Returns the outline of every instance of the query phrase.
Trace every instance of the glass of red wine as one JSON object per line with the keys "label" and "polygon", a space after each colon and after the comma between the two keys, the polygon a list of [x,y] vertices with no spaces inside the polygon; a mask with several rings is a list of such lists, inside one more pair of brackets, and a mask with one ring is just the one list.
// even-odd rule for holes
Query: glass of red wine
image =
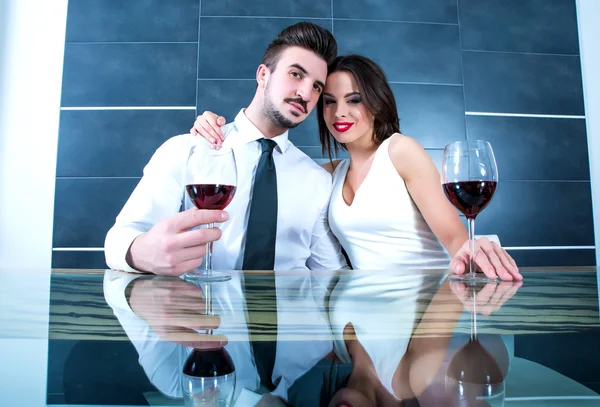
{"label": "glass of red wine", "polygon": [[[197,145],[188,160],[186,190],[192,202],[198,209],[211,210],[224,210],[232,200],[235,194],[237,182],[237,173],[234,152],[229,148],[222,148],[218,150],[202,145]],[[225,281],[231,279],[229,275],[213,271],[213,243],[209,242],[207,246],[206,254],[204,260],[205,266],[204,270],[198,269],[188,272],[184,276],[185,280],[196,282],[206,282]],[[215,224],[211,223],[206,227],[213,228]]]}
{"label": "glass of red wine", "polygon": [[450,275],[449,279],[464,281],[471,283],[480,283],[494,281],[481,273],[476,273],[476,266],[474,262],[474,232],[475,218],[490,202],[495,192],[498,180],[498,174],[497,165],[490,142],[479,140],[474,141],[458,141],[447,145],[444,149],[442,167],[442,180],[444,193],[449,200],[467,219],[470,244],[470,252],[469,273],[462,275]]}

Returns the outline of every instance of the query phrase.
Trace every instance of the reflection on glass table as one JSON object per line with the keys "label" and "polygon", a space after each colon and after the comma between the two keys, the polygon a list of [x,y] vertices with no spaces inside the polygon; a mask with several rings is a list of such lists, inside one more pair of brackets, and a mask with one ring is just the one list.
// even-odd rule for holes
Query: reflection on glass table
{"label": "reflection on glass table", "polygon": [[[35,307],[38,288],[25,294],[13,293],[15,285],[5,284],[10,273],[0,274],[3,305],[8,297],[15,297],[15,306],[2,307],[2,335],[7,341],[30,343],[22,340],[48,334],[48,369],[39,369],[46,386],[48,405],[184,405],[181,383],[183,368],[193,349],[227,349],[235,367],[234,405],[254,399],[294,406],[327,406],[336,396],[356,390],[369,398],[375,393],[374,405],[403,402],[408,407],[414,399],[423,406],[433,405],[446,395],[446,374],[452,358],[471,338],[472,313],[475,309],[477,337],[482,347],[497,363],[504,380],[505,406],[577,406],[598,405],[599,327],[597,269],[557,269],[549,270],[524,270],[524,284],[515,291],[478,290],[474,306],[469,292],[448,284],[442,272],[348,272],[276,273],[276,285],[269,295],[276,295],[275,307],[256,306],[262,319],[248,324],[240,275],[227,282],[212,284],[213,316],[205,312],[205,290],[181,279],[89,270],[54,270],[50,280],[50,311]],[[249,335],[260,327],[263,339],[276,340],[276,359],[271,377],[275,390],[264,389],[260,383]],[[24,281],[18,286],[33,287],[42,279],[33,272],[16,276]],[[19,377],[19,371],[5,364],[2,377]],[[40,325],[43,316],[35,312],[45,313],[51,325]],[[14,379],[29,383],[33,372],[29,369],[28,378]],[[3,388],[2,401],[12,400]],[[352,388],[357,383],[368,384],[365,388]],[[26,309],[18,298],[28,298]],[[206,329],[213,329],[213,335],[206,335]],[[251,273],[245,279],[259,278]]]}

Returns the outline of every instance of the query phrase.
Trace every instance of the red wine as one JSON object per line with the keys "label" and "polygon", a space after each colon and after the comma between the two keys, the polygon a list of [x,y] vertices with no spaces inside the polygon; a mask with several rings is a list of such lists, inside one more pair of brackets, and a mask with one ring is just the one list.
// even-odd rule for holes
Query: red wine
{"label": "red wine", "polygon": [[448,377],[456,381],[462,381],[475,384],[498,384],[504,382],[504,376],[497,361],[480,343],[477,339],[470,339],[453,357],[448,366],[446,374]]}
{"label": "red wine", "polygon": [[223,348],[211,350],[194,349],[188,357],[184,365],[181,377],[181,385],[185,406],[201,406],[228,407],[232,405],[235,392],[236,375],[233,361],[229,353]]}
{"label": "red wine", "polygon": [[503,405],[505,387],[504,383],[505,377],[499,365],[493,356],[476,340],[471,340],[453,356],[447,368],[446,375],[447,407],[481,407],[495,405]]}
{"label": "red wine", "polygon": [[217,209],[221,210],[226,208],[233,198],[235,194],[236,186],[217,184],[188,184],[186,189],[194,205],[199,209]]}
{"label": "red wine", "polygon": [[186,361],[183,368],[183,373],[189,376],[196,377],[212,377],[229,375],[235,371],[233,361],[229,353],[223,348],[218,348],[220,349],[207,350],[194,349]]}
{"label": "red wine", "polygon": [[464,181],[460,182],[447,183],[442,186],[447,197],[454,206],[468,218],[473,219],[488,205],[496,189],[497,181]]}

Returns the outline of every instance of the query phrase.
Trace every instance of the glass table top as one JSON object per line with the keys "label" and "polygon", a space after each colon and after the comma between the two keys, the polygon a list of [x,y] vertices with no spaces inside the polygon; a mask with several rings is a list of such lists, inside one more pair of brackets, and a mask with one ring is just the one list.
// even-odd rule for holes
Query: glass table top
{"label": "glass table top", "polygon": [[523,283],[493,283],[471,287],[447,280],[443,271],[405,270],[388,271],[230,272],[230,281],[194,284],[181,279],[102,270],[0,271],[0,405],[31,406],[43,405],[218,406],[600,406],[600,325],[597,269],[590,268],[523,269]]}

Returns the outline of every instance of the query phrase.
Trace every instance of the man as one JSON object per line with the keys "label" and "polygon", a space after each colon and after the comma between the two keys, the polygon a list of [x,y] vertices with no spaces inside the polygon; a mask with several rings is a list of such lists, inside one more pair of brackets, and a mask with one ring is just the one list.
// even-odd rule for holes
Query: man
{"label": "man", "polygon": [[[110,268],[134,272],[143,271],[166,275],[180,275],[202,265],[206,243],[221,239],[214,247],[213,268],[226,270],[247,269],[295,270],[302,269],[339,269],[347,267],[340,247],[328,227],[327,210],[331,184],[330,175],[294,146],[288,139],[288,129],[297,126],[310,114],[323,90],[329,64],[337,55],[337,44],[330,32],[312,23],[302,22],[286,28],[270,43],[256,72],[257,88],[253,99],[247,108],[241,110],[234,122],[223,128],[228,136],[225,146],[232,148],[235,156],[238,179],[236,194],[228,209],[232,217],[222,211],[201,211],[193,208],[184,191],[186,164],[196,145],[205,141],[189,134],[173,137],[158,149],[144,170],[144,175],[107,235],[105,243],[106,261]],[[219,228],[193,229],[201,225],[228,221]]]}

